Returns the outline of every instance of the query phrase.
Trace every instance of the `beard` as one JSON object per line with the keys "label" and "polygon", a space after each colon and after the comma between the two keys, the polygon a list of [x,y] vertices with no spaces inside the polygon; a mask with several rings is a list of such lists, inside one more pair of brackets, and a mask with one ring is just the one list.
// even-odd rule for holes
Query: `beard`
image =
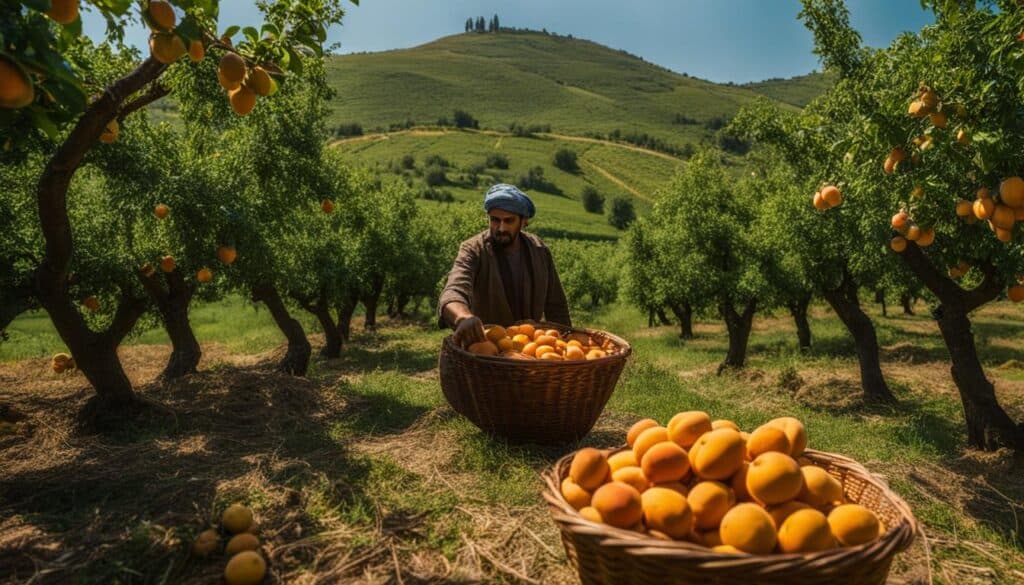
{"label": "beard", "polygon": [[515,239],[515,235],[506,231],[501,230],[492,232],[492,238],[497,245],[501,246],[505,246],[509,245],[513,243]]}

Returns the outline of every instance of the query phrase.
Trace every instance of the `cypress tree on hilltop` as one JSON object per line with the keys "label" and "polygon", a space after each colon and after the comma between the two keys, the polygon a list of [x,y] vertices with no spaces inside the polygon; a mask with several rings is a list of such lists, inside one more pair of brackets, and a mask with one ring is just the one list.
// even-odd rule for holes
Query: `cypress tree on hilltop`
{"label": "cypress tree on hilltop", "polygon": [[465,26],[465,32],[470,33],[468,32],[472,32],[474,24],[473,25],[473,20],[471,17],[466,19]]}
{"label": "cypress tree on hilltop", "polygon": [[493,32],[500,32],[500,23],[499,18],[497,14],[495,14],[493,18]]}

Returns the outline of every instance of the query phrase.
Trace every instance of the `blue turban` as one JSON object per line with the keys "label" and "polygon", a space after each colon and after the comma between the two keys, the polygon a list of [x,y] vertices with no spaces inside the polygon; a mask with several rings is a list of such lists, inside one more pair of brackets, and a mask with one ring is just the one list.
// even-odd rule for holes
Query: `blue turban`
{"label": "blue turban", "polygon": [[535,214],[535,206],[528,196],[516,187],[508,184],[496,184],[487,191],[484,200],[484,209],[487,213],[496,208],[528,218],[532,218]]}

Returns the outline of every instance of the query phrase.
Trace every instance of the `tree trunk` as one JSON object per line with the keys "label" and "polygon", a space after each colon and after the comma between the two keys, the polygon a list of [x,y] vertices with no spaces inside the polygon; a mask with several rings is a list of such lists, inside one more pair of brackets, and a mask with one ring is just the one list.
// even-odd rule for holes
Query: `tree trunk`
{"label": "tree trunk", "polygon": [[291,317],[276,287],[270,283],[259,283],[252,286],[253,298],[266,304],[275,322],[285,335],[288,343],[288,348],[286,354],[279,363],[277,367],[279,371],[298,376],[304,376],[307,371],[311,353],[311,346],[300,323]]}
{"label": "tree trunk", "polygon": [[[14,286],[8,289],[0,290],[0,341],[4,341],[6,328],[21,314],[33,309],[38,308],[38,304],[34,297],[31,285],[27,284]],[[13,267],[5,267],[5,268],[13,271]]]}
{"label": "tree trunk", "polygon": [[720,312],[726,324],[728,333],[729,343],[727,354],[725,359],[718,368],[718,375],[730,368],[742,368],[745,363],[745,357],[752,325],[752,321],[756,308],[757,299],[752,299],[747,302],[742,314],[736,311],[731,300],[723,297],[720,301]]}
{"label": "tree trunk", "polygon": [[661,326],[668,326],[672,325],[672,321],[667,318],[664,307],[657,307],[656,313],[660,322]]}
{"label": "tree trunk", "polygon": [[406,309],[410,300],[409,295],[402,293],[397,295],[396,299],[395,316],[401,318],[405,318],[407,315],[407,311]]}
{"label": "tree trunk", "polygon": [[652,308],[648,308],[648,327],[652,329],[655,325],[655,310]]}
{"label": "tree trunk", "polygon": [[136,395],[117,354],[117,347],[145,311],[146,303],[144,299],[135,298],[126,293],[122,297],[111,325],[103,332],[92,331],[68,297],[66,289],[53,291],[48,288],[48,279],[40,277],[40,303],[50,316],[55,328],[69,350],[78,368],[97,392],[96,412],[100,414],[113,413],[132,407],[136,402]]}
{"label": "tree trunk", "polygon": [[895,402],[895,398],[885,380],[880,367],[879,350],[876,333],[870,318],[864,313],[859,304],[856,284],[847,270],[844,269],[843,279],[837,288],[823,291],[823,295],[854,339],[860,368],[861,383],[866,399],[879,402]]}
{"label": "tree trunk", "polygon": [[800,350],[806,350],[810,348],[811,344],[811,332],[807,315],[808,308],[811,298],[810,294],[786,305],[794,319],[797,331],[798,341]]}
{"label": "tree trunk", "polygon": [[384,278],[375,278],[371,291],[363,299],[363,303],[366,315],[365,316],[364,329],[368,331],[376,331],[376,316],[379,300],[383,290]]}
{"label": "tree trunk", "polygon": [[321,352],[322,356],[329,359],[339,358],[343,343],[338,323],[335,322],[331,314],[326,291],[324,288],[320,293],[315,304],[305,304],[306,309],[316,316],[324,332],[325,338],[325,345]]}
{"label": "tree trunk", "polygon": [[692,339],[694,336],[692,326],[692,306],[688,303],[669,303],[669,307],[679,322],[680,326],[680,339]]}
{"label": "tree trunk", "polygon": [[67,289],[68,269],[74,249],[70,219],[67,212],[67,195],[71,180],[87,153],[97,142],[108,123],[152,102],[167,92],[157,83],[150,85],[150,91],[125,105],[125,100],[157,79],[167,67],[151,57],[142,62],[137,68],[109,86],[91,103],[64,140],[52,155],[42,173],[36,191],[40,226],[45,246],[44,258],[36,271],[36,291],[40,304],[50,316],[56,330],[71,352],[79,368],[97,392],[97,415],[135,405],[136,396],[116,353],[117,346],[131,330],[146,308],[145,300],[134,298],[125,288],[111,324],[104,332],[98,333],[91,330],[69,298]]}
{"label": "tree trunk", "polygon": [[172,343],[172,353],[159,379],[166,381],[173,380],[196,372],[202,353],[189,321],[190,302],[195,292],[195,287],[186,282],[180,270],[176,270],[165,274],[166,290],[161,287],[155,275],[151,278],[140,274],[140,280],[158,310],[164,327]]}
{"label": "tree trunk", "polygon": [[353,294],[339,307],[338,326],[338,330],[343,340],[347,342],[350,341],[351,327],[351,321],[358,304],[358,296]]}
{"label": "tree trunk", "polygon": [[1013,421],[998,402],[993,385],[986,377],[978,356],[969,318],[970,312],[997,298],[1005,284],[990,263],[979,265],[985,275],[983,282],[972,290],[965,290],[938,270],[916,244],[911,244],[901,256],[903,261],[938,298],[941,304],[933,312],[951,358],[951,375],[960,395],[964,411],[969,446],[985,450],[995,450],[1001,447],[1009,447],[1018,451],[1024,450],[1024,426]]}
{"label": "tree trunk", "polygon": [[908,294],[903,294],[905,295],[901,295],[900,300],[904,314],[912,316],[915,314],[913,310],[913,303],[914,299]]}
{"label": "tree trunk", "polygon": [[887,317],[887,309],[885,293],[884,289],[876,290],[875,295],[875,301],[881,304],[882,312],[883,317]]}

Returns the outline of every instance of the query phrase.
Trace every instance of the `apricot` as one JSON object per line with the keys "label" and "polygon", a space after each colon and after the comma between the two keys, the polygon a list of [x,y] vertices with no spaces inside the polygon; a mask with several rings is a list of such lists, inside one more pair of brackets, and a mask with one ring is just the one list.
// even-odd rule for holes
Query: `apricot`
{"label": "apricot", "polygon": [[531,339],[533,339],[534,334],[535,330],[534,326],[528,323],[524,323],[517,326],[517,333],[525,335]]}
{"label": "apricot", "polygon": [[714,552],[726,554],[748,554],[743,551],[731,545],[723,545],[725,544],[712,547],[712,549]]}
{"label": "apricot", "polygon": [[711,530],[717,528],[725,514],[735,503],[735,496],[730,488],[724,484],[716,481],[704,481],[695,485],[689,492],[687,500],[694,514],[697,530]]}
{"label": "apricot", "polygon": [[238,553],[230,559],[225,568],[224,574],[227,585],[257,585],[262,582],[266,573],[266,563],[259,553],[250,550]]}
{"label": "apricot", "polygon": [[527,356],[536,357],[536,353],[537,345],[535,342],[528,342],[522,349],[522,353]]}
{"label": "apricot", "polygon": [[815,192],[812,201],[814,208],[820,211],[826,210],[830,207],[828,203],[822,196],[820,192]]}
{"label": "apricot", "polygon": [[557,353],[553,347],[549,345],[538,345],[534,351],[536,357],[540,358],[547,354],[552,353]]}
{"label": "apricot", "polygon": [[467,348],[469,352],[477,355],[490,356],[494,356],[498,355],[499,351],[498,347],[490,341],[484,341],[478,342],[472,344]]}
{"label": "apricot", "polygon": [[561,484],[561,493],[569,505],[578,510],[590,505],[592,497],[591,493],[580,486],[570,478],[566,477]]}
{"label": "apricot", "polygon": [[724,545],[730,545],[743,552],[754,554],[768,554],[774,549],[777,542],[777,533],[771,516],[762,508],[756,504],[750,503],[741,503],[730,509],[722,519],[719,530],[721,540]]}
{"label": "apricot", "polygon": [[832,185],[827,185],[822,188],[820,192],[822,197],[831,208],[839,205],[842,203],[842,198],[840,190],[836,187]]}
{"label": "apricot", "polygon": [[763,505],[773,505],[782,503],[796,498],[803,488],[803,476],[798,465],[795,460],[785,454],[771,451],[762,454],[751,462],[747,471],[746,482],[747,490],[753,499]]}
{"label": "apricot", "polygon": [[206,557],[217,549],[219,542],[219,535],[215,529],[209,529],[200,533],[193,542],[192,547],[192,554],[199,557]]}
{"label": "apricot", "polygon": [[173,257],[169,255],[162,257],[159,263],[160,268],[163,272],[168,273],[174,271],[176,267],[176,263]]}
{"label": "apricot", "polygon": [[334,210],[335,206],[334,202],[329,199],[324,199],[321,203],[321,211],[327,214],[331,214]]}
{"label": "apricot", "polygon": [[203,283],[207,283],[211,282],[213,278],[213,274],[211,270],[206,267],[202,267],[197,273],[196,277],[198,282]]}
{"label": "apricot", "polygon": [[641,458],[641,468],[644,474],[651,482],[658,483],[681,481],[688,474],[690,466],[687,452],[675,442],[665,441],[651,446]]}
{"label": "apricot", "polygon": [[244,59],[236,53],[230,52],[226,52],[219,62],[218,70],[226,81],[235,84],[240,84],[244,79],[247,72],[247,68]]}
{"label": "apricot", "polygon": [[1001,199],[1005,204],[1011,207],[1018,208],[1024,206],[1024,179],[1018,176],[1013,176],[1003,180],[1000,184],[999,191]]}
{"label": "apricot", "polygon": [[732,477],[730,481],[730,486],[734,493],[737,502],[749,502],[753,500],[746,488],[746,479],[749,466],[749,462],[744,461],[741,467]]}
{"label": "apricot", "polygon": [[485,329],[485,338],[490,341],[496,344],[501,339],[507,337],[505,328],[499,325],[495,325]]}
{"label": "apricot", "polygon": [[17,63],[4,56],[0,56],[0,108],[11,109],[16,109],[24,107],[32,103],[35,98],[35,89],[29,77]]}
{"label": "apricot", "polygon": [[574,346],[566,347],[565,354],[565,358],[568,360],[585,360],[585,355],[582,349]]}
{"label": "apricot", "polygon": [[170,4],[161,0],[152,0],[149,4],[149,17],[153,25],[160,30],[169,30],[173,29],[176,23],[176,16]]}
{"label": "apricot", "polygon": [[650,428],[659,426],[657,421],[650,418],[646,418],[638,421],[631,426],[627,433],[627,445],[632,448],[637,437],[644,431]]}
{"label": "apricot", "polygon": [[590,506],[585,506],[579,510],[580,515],[584,518],[590,521],[598,523],[603,523],[603,520],[599,512],[594,507]]}
{"label": "apricot", "polygon": [[611,477],[612,481],[619,481],[628,484],[635,488],[638,492],[643,493],[650,487],[650,482],[640,467],[632,466],[624,467],[612,472]]}
{"label": "apricot", "polygon": [[933,112],[929,114],[929,118],[931,122],[935,127],[940,128],[946,128],[948,121],[946,114],[939,112]]}
{"label": "apricot", "polygon": [[689,411],[679,413],[672,417],[667,426],[668,435],[670,440],[685,448],[689,448],[705,433],[713,430],[710,417],[707,413],[700,411]]}
{"label": "apricot", "polygon": [[687,496],[689,492],[689,488],[681,482],[668,482],[656,484],[650,487],[657,487],[661,488],[670,489],[676,491],[682,495]]}
{"label": "apricot", "polygon": [[66,25],[71,23],[78,19],[79,15],[79,0],[52,0],[50,4],[50,8],[46,11],[46,15],[59,24]]}
{"label": "apricot", "polygon": [[717,525],[714,530],[703,532],[698,532],[698,538],[703,545],[710,548],[722,545],[721,537]]}
{"label": "apricot", "polygon": [[250,74],[249,85],[256,94],[260,96],[266,96],[270,94],[271,90],[271,79],[266,70],[259,66],[254,66]]}
{"label": "apricot", "polygon": [[689,452],[690,465],[695,474],[702,479],[717,480],[725,480],[738,471],[744,462],[745,446],[744,440],[738,432],[727,428],[723,428],[704,433],[692,446]]}
{"label": "apricot", "polygon": [[196,62],[202,61],[205,57],[205,48],[200,40],[192,40],[189,45],[188,54],[191,61]]}
{"label": "apricot", "polygon": [[990,198],[978,198],[973,204],[973,214],[979,220],[991,218],[995,210],[995,202]]}
{"label": "apricot", "polygon": [[826,506],[842,503],[844,498],[843,487],[839,480],[820,467],[812,465],[800,467],[804,480],[804,487],[796,498],[815,508],[822,508]]}
{"label": "apricot", "polygon": [[225,530],[233,534],[245,532],[249,527],[253,521],[253,515],[251,510],[245,506],[236,503],[229,506],[222,514],[221,523]]}
{"label": "apricot", "polygon": [[588,491],[592,491],[605,482],[611,473],[606,454],[600,450],[587,446],[576,453],[570,465],[569,476],[572,480]]}
{"label": "apricot", "polygon": [[256,103],[256,94],[249,88],[243,85],[230,92],[229,93],[229,101],[233,111],[238,115],[243,116],[251,112]]}
{"label": "apricot", "polygon": [[540,335],[535,337],[534,341],[538,343],[538,345],[542,346],[546,345],[548,346],[555,347],[558,339],[554,337],[546,335]]}
{"label": "apricot", "polygon": [[240,81],[232,81],[226,78],[222,72],[218,70],[217,75],[218,81],[222,88],[229,91],[233,91],[242,85]]}
{"label": "apricot", "polygon": [[234,247],[221,245],[217,248],[217,254],[219,261],[226,265],[229,265],[233,263],[237,257],[237,252]]}
{"label": "apricot", "polygon": [[639,467],[639,463],[636,459],[635,455],[632,450],[627,449],[608,456],[607,460],[610,468],[613,473],[617,470],[626,467]]}
{"label": "apricot", "polygon": [[666,427],[656,426],[642,431],[636,438],[632,446],[635,455],[638,461],[642,462],[644,454],[654,445],[668,440],[667,431]]}
{"label": "apricot", "polygon": [[664,488],[654,487],[645,491],[641,497],[643,516],[646,526],[650,529],[662,532],[673,538],[680,539],[689,535],[694,530],[694,518],[693,513],[688,504],[687,497],[673,490]]}
{"label": "apricot", "polygon": [[1012,230],[1015,222],[1015,213],[1014,208],[1003,204],[997,204],[994,209],[991,219],[992,223],[998,228],[1001,228],[1005,230]]}
{"label": "apricot", "polygon": [[641,502],[641,494],[633,487],[625,483],[612,481],[599,487],[594,493],[591,500],[591,504],[599,513],[605,523],[620,528],[631,528],[641,521],[644,514]]}
{"label": "apricot", "polygon": [[120,127],[117,119],[111,119],[106,125],[99,138],[100,142],[107,144],[115,142],[119,134]]}
{"label": "apricot", "polygon": [[514,351],[515,347],[513,341],[506,337],[498,340],[495,344],[498,348],[500,352]]}
{"label": "apricot", "polygon": [[828,550],[836,547],[836,543],[831,533],[829,524],[824,514],[817,510],[811,509],[796,510],[786,518],[778,530],[778,543],[780,550],[784,553],[808,553]]}
{"label": "apricot", "polygon": [[842,546],[853,546],[874,541],[880,536],[880,522],[874,512],[867,508],[858,504],[846,504],[835,507],[827,516],[827,521],[832,534]]}
{"label": "apricot", "polygon": [[511,338],[514,346],[518,350],[522,350],[531,342],[529,337],[524,334],[520,333]]}
{"label": "apricot", "polygon": [[149,43],[152,55],[158,61],[164,64],[170,64],[176,61],[187,52],[184,42],[177,34],[171,33],[154,33],[151,37]]}
{"label": "apricot", "polygon": [[768,513],[772,518],[776,527],[781,527],[786,518],[793,513],[799,510],[808,509],[812,508],[807,504],[797,500],[791,500],[787,502],[767,508]]}
{"label": "apricot", "polygon": [[712,421],[712,431],[721,428],[729,428],[738,432],[741,430],[738,425],[734,422],[730,420],[724,419],[719,419]]}
{"label": "apricot", "polygon": [[795,418],[786,416],[788,417],[781,417],[770,420],[766,425],[779,428],[785,432],[790,442],[791,450],[788,454],[794,457],[801,455],[804,451],[808,443],[807,432],[802,422]]}
{"label": "apricot", "polygon": [[243,532],[232,537],[228,542],[225,548],[225,554],[229,555],[233,555],[246,550],[259,550],[259,541],[256,536],[247,532]]}
{"label": "apricot", "polygon": [[791,451],[791,445],[788,437],[783,430],[775,426],[763,425],[752,432],[747,440],[746,447],[747,458],[751,460],[755,459],[760,455],[767,452],[772,451],[784,453],[788,455]]}

